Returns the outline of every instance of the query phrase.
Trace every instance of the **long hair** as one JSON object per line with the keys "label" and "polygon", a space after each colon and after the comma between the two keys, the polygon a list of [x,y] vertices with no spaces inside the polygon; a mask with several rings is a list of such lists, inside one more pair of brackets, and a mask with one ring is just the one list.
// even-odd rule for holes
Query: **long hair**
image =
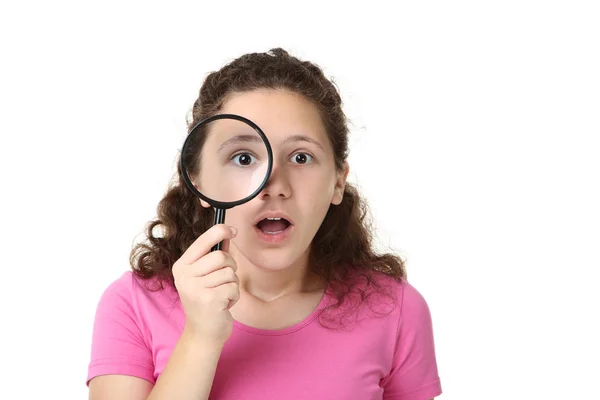
{"label": "long hair", "polygon": [[[252,53],[243,55],[207,76],[192,109],[191,117],[188,121],[188,132],[200,121],[219,112],[229,95],[259,89],[283,89],[302,95],[317,106],[333,149],[336,168],[341,171],[348,156],[348,131],[347,120],[342,108],[342,100],[333,82],[326,78],[321,68],[313,63],[300,60],[281,48],[277,48],[265,53]],[[404,262],[400,257],[392,253],[377,254],[373,246],[373,228],[367,204],[353,185],[347,183],[341,204],[330,207],[312,242],[310,256],[312,270],[323,277],[329,284],[329,290],[336,296],[338,309],[351,292],[358,293],[359,302],[365,301],[372,293],[368,288],[374,288],[381,293],[386,293],[376,276],[386,275],[400,281],[406,277]],[[174,287],[172,271],[173,264],[199,236],[209,229],[213,221],[213,208],[203,208],[199,201],[186,187],[181,175],[181,171],[178,163],[177,174],[157,208],[157,218],[149,222],[145,231],[146,241],[135,245],[131,252],[130,262],[135,274],[143,279],[157,278],[161,286],[164,282]],[[183,159],[191,174],[195,164],[193,159]]]}

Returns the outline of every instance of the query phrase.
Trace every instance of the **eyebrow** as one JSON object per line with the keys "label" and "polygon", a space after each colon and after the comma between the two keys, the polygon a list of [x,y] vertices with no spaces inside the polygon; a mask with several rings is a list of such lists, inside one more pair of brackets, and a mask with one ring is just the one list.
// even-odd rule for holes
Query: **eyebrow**
{"label": "eyebrow", "polygon": [[289,137],[284,140],[284,144],[290,143],[293,142],[306,142],[311,143],[315,145],[321,149],[323,151],[325,151],[323,146],[317,141],[305,135],[303,135],[297,134],[299,135],[294,135]]}
{"label": "eyebrow", "polygon": [[238,135],[231,138],[222,143],[217,150],[217,152],[221,152],[224,148],[234,143],[249,143],[247,142],[263,143],[262,138],[256,135],[242,134],[243,135]]}

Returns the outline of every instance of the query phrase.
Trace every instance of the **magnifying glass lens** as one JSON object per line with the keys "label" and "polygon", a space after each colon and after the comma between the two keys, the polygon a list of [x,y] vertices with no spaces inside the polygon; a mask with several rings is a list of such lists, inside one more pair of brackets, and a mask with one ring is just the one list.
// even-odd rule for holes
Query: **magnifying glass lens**
{"label": "magnifying glass lens", "polygon": [[269,163],[268,152],[266,143],[253,127],[244,122],[228,118],[224,118],[211,121],[203,125],[196,134],[198,141],[194,158],[197,166],[197,173],[191,179],[198,191],[206,197],[221,203],[233,203],[243,200],[258,190],[266,177]]}

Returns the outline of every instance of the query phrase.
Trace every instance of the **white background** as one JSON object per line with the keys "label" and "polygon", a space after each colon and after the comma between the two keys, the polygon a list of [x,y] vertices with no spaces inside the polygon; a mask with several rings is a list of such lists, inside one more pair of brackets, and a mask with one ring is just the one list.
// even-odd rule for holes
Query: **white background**
{"label": "white background", "polygon": [[359,6],[340,2],[167,2],[97,1],[4,2],[0,8],[0,94],[1,252],[1,346],[0,397],[8,399],[87,399],[86,377],[93,317],[98,298],[107,285],[127,270],[130,247],[154,213],[175,169],[175,159],[185,136],[185,119],[206,74],[241,54],[281,46],[298,56],[318,63],[339,86],[352,127],[351,176],[370,201],[381,244],[405,256],[411,283],[427,298],[433,316],[440,375],[446,400],[495,399],[599,399],[599,300],[598,277],[600,241],[600,15],[596,1],[514,1],[424,1],[395,4],[371,1]]}

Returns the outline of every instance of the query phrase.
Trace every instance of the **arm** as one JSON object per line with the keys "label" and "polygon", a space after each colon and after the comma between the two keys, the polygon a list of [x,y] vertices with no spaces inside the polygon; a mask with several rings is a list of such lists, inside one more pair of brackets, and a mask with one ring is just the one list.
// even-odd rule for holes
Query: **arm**
{"label": "arm", "polygon": [[217,365],[223,346],[222,344],[195,338],[184,329],[183,333],[176,346],[164,370],[147,400],[165,400],[169,399],[190,400],[207,400],[211,390]]}
{"label": "arm", "polygon": [[137,377],[124,375],[104,375],[93,378],[89,383],[89,400],[103,400],[107,399],[118,400],[146,400],[152,389],[152,384],[148,381]]}
{"label": "arm", "polygon": [[217,365],[222,349],[222,345],[192,338],[184,331],[175,348],[163,372],[154,386],[147,380],[132,376],[114,374],[99,376],[91,380],[89,384],[89,400],[161,400],[165,399],[198,400],[204,400],[208,398],[212,385]]}

